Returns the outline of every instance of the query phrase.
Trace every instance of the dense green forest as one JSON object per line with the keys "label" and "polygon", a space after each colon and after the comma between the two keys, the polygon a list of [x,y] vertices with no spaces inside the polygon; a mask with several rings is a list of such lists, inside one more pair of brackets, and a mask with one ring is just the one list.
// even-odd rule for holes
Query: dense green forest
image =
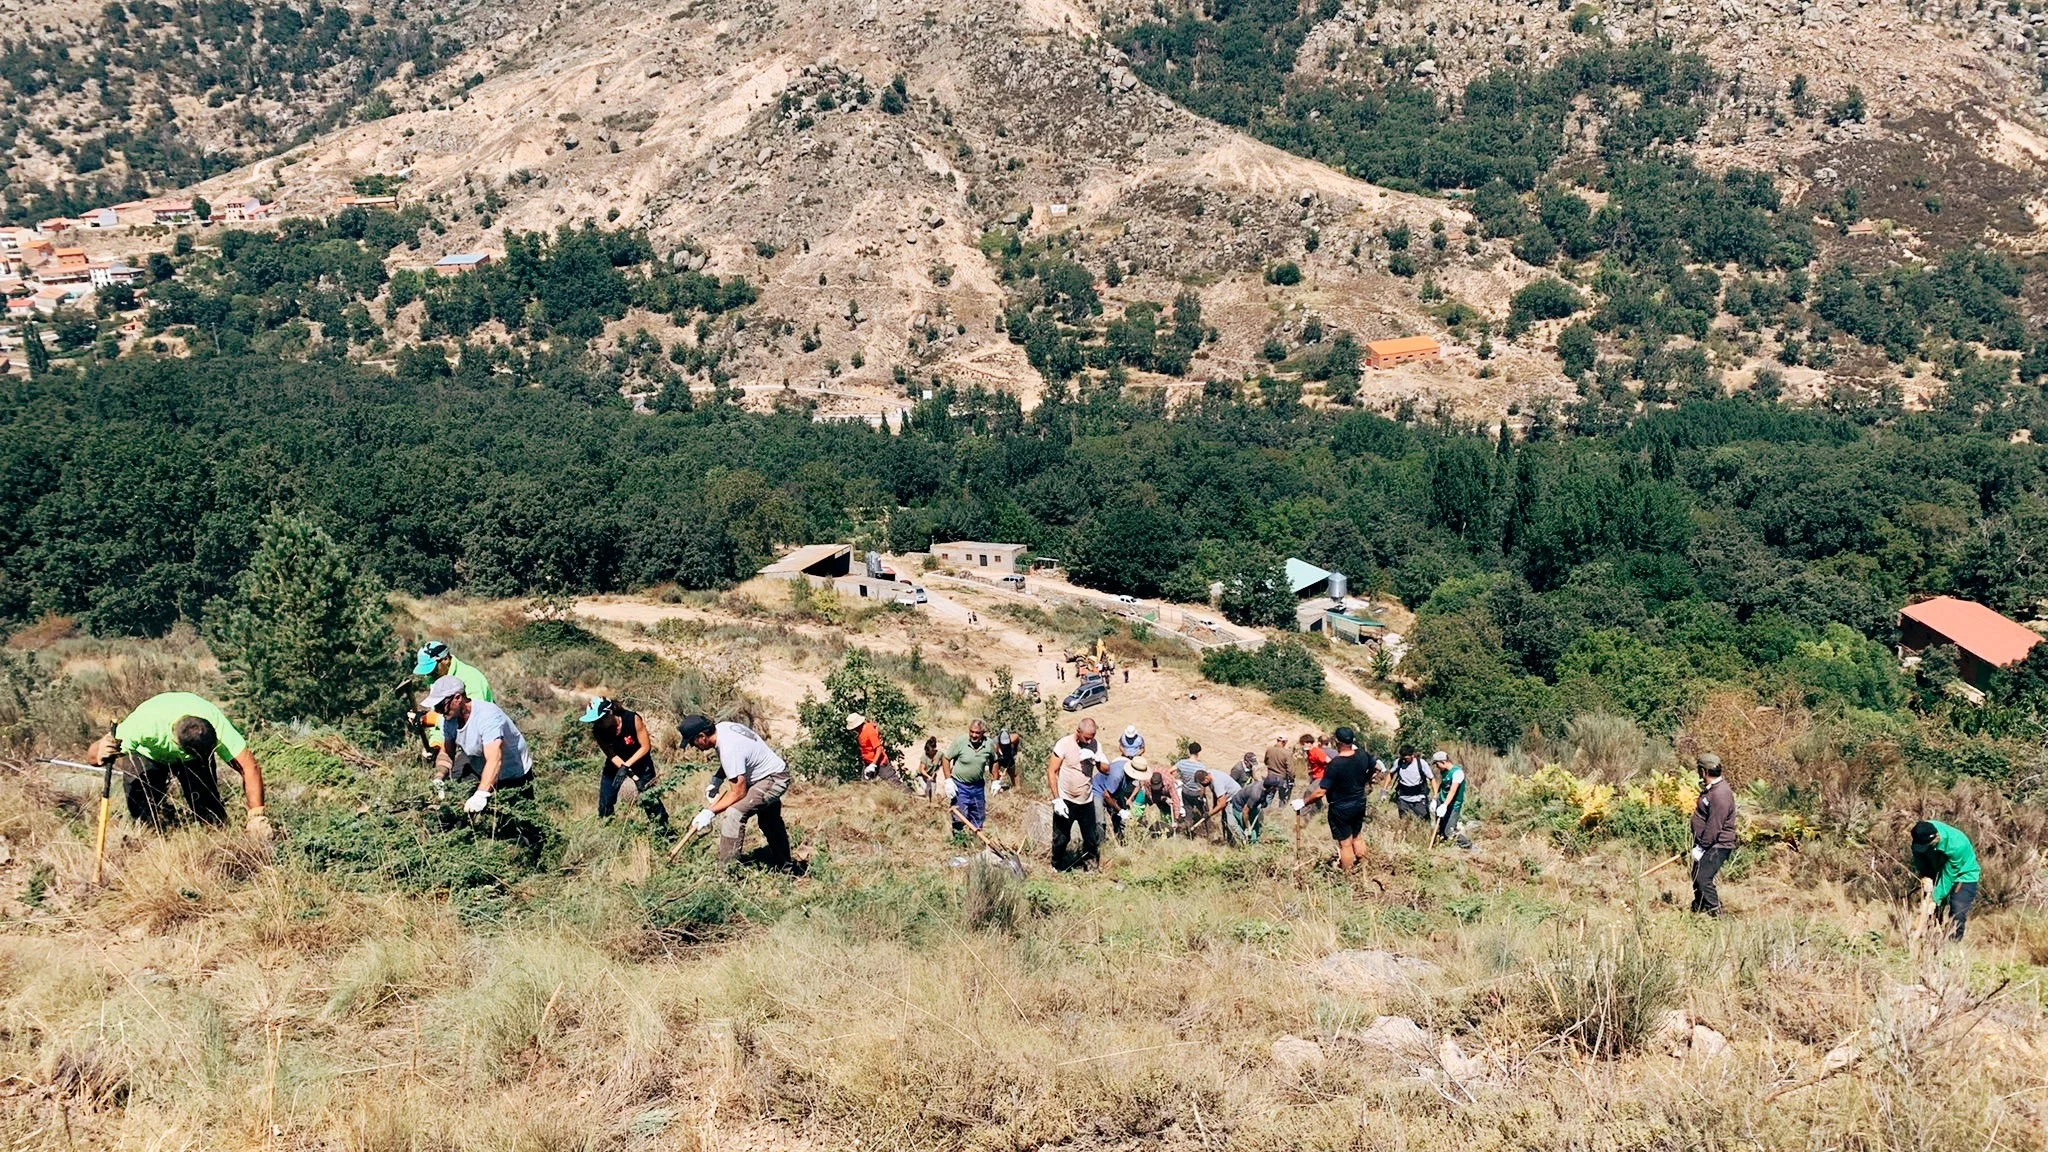
{"label": "dense green forest", "polygon": [[[1425,685],[1420,716],[1495,745],[1590,708],[1623,712],[1660,731],[1716,683],[1876,714],[1950,702],[1901,678],[1889,651],[1895,611],[1914,592],[1954,592],[2023,614],[2048,593],[2048,449],[1986,433],[1982,417],[1940,410],[1877,427],[1746,398],[1702,401],[1651,413],[1610,434],[1579,435],[1568,421],[1519,443],[1489,431],[1274,405],[1224,384],[1173,417],[1101,385],[1022,414],[1008,397],[945,391],[919,408],[904,435],[716,406],[646,416],[587,388],[520,386],[504,375],[394,376],[355,365],[230,356],[183,360],[137,356],[8,385],[0,430],[0,619],[71,613],[96,630],[157,632],[228,591],[273,507],[309,513],[396,589],[511,595],[534,589],[618,589],[665,583],[712,588],[746,576],[788,541],[861,537],[904,551],[950,537],[1013,539],[1068,559],[1077,578],[1108,590],[1188,595],[1214,580],[1254,584],[1290,553],[1339,569],[1420,609],[1413,666]],[[1970,722],[1993,736],[2025,731],[2039,699],[2016,688]]]}
{"label": "dense green forest", "polygon": [[[75,178],[53,187],[0,171],[0,202],[10,220],[69,213],[203,180],[336,125],[352,112],[366,117],[390,112],[373,88],[407,68],[415,78],[431,75],[460,46],[426,13],[408,13],[403,5],[377,5],[359,10],[321,0],[292,3],[257,0],[110,0],[73,40],[45,36],[24,26],[0,34],[0,137],[11,151],[34,148],[60,159]],[[168,95],[202,97],[211,109],[236,105],[231,148],[199,142],[181,123]],[[300,109],[290,126],[274,124],[248,103],[251,96]]]}

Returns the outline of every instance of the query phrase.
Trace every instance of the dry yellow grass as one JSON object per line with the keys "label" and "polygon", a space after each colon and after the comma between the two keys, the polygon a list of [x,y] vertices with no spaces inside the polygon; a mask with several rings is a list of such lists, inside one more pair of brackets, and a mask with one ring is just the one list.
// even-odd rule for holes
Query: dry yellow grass
{"label": "dry yellow grass", "polygon": [[[104,896],[55,884],[38,909],[18,904],[26,861],[60,858],[76,823],[0,869],[9,897],[0,952],[0,1129],[15,1147],[138,1149],[1143,1148],[2041,1148],[2038,984],[1972,1008],[2001,972],[2026,973],[2018,912],[1987,915],[1980,944],[1911,970],[1897,949],[1870,937],[1882,914],[1772,868],[1730,886],[1737,918],[1697,923],[1633,880],[1636,853],[1566,862],[1540,840],[1486,830],[1470,857],[1373,827],[1372,877],[1355,887],[1309,863],[1325,854],[1314,826],[1300,867],[1283,839],[1240,853],[1176,841],[1113,849],[1103,876],[1032,874],[1014,931],[976,931],[961,911],[965,870],[947,869],[932,809],[879,788],[803,788],[791,805],[816,854],[808,879],[742,877],[743,893],[779,904],[720,944],[647,949],[632,886],[652,868],[644,840],[570,820],[574,869],[524,913],[472,928],[444,901],[345,890],[287,863],[263,867],[232,835],[189,831],[129,851]],[[1635,933],[1679,985],[1674,1005],[1731,1041],[1726,1057],[1671,1056],[1655,1045],[1599,1060],[1543,1024],[1563,966]],[[1346,993],[1309,981],[1304,970],[1341,948],[1383,948],[1434,962],[1440,972],[1412,987]],[[1484,1074],[1448,1079],[1434,1053],[1376,1050],[1364,1038],[1380,1015],[1400,1015],[1457,1044]],[[1294,1069],[1273,1058],[1281,1035],[1320,1043],[1322,1063]],[[1827,1052],[1848,1043],[1863,1053],[1849,1070],[1823,1078]],[[29,799],[7,781],[0,804]]]}

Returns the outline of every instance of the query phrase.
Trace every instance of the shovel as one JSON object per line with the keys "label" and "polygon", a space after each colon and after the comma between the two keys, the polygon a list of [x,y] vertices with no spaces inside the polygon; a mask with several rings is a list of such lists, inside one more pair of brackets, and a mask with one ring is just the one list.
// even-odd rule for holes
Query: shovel
{"label": "shovel", "polygon": [[1001,861],[1004,867],[1016,877],[1022,880],[1026,875],[1026,867],[1021,857],[995,843],[982,829],[975,826],[956,803],[950,809],[966,827],[970,829],[987,850],[995,854]]}
{"label": "shovel", "polygon": [[1638,879],[1646,878],[1656,872],[1688,856],[1688,852],[1679,852],[1639,874]]}

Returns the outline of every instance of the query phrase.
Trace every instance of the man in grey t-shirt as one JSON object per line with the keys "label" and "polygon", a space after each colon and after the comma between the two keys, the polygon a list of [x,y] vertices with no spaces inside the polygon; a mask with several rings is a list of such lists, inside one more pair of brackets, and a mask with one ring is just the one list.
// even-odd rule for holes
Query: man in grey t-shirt
{"label": "man in grey t-shirt", "polygon": [[422,705],[426,710],[439,712],[457,725],[456,741],[469,762],[482,764],[476,790],[463,806],[465,811],[472,814],[484,811],[495,791],[503,787],[520,786],[531,783],[532,755],[526,741],[508,715],[494,703],[469,698],[464,682],[452,674],[437,678]]}
{"label": "man in grey t-shirt", "polygon": [[789,840],[782,813],[782,798],[792,781],[785,761],[751,727],[731,722],[714,723],[702,715],[689,715],[678,724],[682,741],[693,748],[716,752],[721,788],[691,824],[692,832],[700,831],[717,821],[719,834],[718,856],[722,862],[738,859],[746,820],[754,818],[767,844],[767,862],[774,867],[787,867],[791,860]]}

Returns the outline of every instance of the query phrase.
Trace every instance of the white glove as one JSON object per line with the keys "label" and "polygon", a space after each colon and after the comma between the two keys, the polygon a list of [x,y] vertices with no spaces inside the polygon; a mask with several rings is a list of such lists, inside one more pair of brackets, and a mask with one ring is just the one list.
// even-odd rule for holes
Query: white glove
{"label": "white glove", "polygon": [[433,792],[437,801],[444,802],[448,799],[449,793],[448,781],[444,778],[437,778],[432,781]]}
{"label": "white glove", "polygon": [[691,832],[699,832],[709,827],[715,818],[715,814],[709,808],[701,810],[693,819],[690,826]]}
{"label": "white glove", "polygon": [[493,793],[479,789],[472,794],[463,804],[464,812],[474,814],[484,811]]}
{"label": "white glove", "polygon": [[1434,816],[1440,819],[1445,816],[1448,810],[1448,803],[1438,803],[1431,809]]}
{"label": "white glove", "polygon": [[956,783],[952,778],[942,778],[939,783],[939,790],[941,798],[948,802],[953,801],[957,796]]}
{"label": "white glove", "polygon": [[1056,797],[1053,806],[1053,810],[1056,815],[1063,818],[1069,816],[1070,811],[1068,803],[1064,797]]}
{"label": "white glove", "polygon": [[1696,846],[1691,850],[1690,857],[1693,862],[1697,863],[1703,858],[1704,852],[1703,848]]}
{"label": "white glove", "polygon": [[1301,798],[1297,798],[1291,801],[1291,806],[1294,811],[1299,812],[1304,810],[1305,806],[1305,799]]}
{"label": "white glove", "polygon": [[991,783],[989,790],[990,795],[1000,794],[1004,787],[1002,780],[996,780]]}

